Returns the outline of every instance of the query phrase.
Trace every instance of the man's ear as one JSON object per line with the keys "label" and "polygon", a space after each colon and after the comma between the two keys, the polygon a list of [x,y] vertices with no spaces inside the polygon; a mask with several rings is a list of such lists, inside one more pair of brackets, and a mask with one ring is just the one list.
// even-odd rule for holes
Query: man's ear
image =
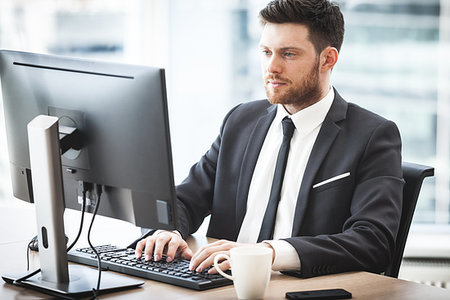
{"label": "man's ear", "polygon": [[329,71],[330,70],[334,67],[337,62],[339,54],[337,49],[333,47],[329,46],[328,46],[321,52],[320,59],[321,64],[319,69],[323,72]]}

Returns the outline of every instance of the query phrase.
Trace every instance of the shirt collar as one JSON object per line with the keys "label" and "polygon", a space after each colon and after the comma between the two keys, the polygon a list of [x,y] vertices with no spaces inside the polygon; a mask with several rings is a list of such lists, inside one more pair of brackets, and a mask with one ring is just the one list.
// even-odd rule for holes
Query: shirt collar
{"label": "shirt collar", "polygon": [[322,124],[333,102],[335,94],[334,90],[331,86],[330,89],[326,96],[319,101],[314,104],[291,115],[286,111],[282,104],[277,104],[277,113],[273,122],[280,123],[284,117],[289,116],[292,120],[296,128],[301,135],[306,135]]}

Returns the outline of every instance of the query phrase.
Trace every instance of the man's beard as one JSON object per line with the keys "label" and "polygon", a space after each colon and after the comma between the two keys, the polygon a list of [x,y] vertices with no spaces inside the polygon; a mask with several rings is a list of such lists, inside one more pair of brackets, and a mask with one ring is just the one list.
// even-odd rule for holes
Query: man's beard
{"label": "man's beard", "polygon": [[300,84],[290,87],[287,91],[272,93],[272,89],[268,88],[268,79],[278,80],[291,85],[292,81],[288,79],[275,74],[266,77],[265,82],[265,88],[268,99],[270,103],[275,104],[281,104],[294,105],[302,109],[307,107],[319,101],[321,96],[321,93],[319,81],[319,62],[318,60],[309,73],[305,76],[305,80]]}

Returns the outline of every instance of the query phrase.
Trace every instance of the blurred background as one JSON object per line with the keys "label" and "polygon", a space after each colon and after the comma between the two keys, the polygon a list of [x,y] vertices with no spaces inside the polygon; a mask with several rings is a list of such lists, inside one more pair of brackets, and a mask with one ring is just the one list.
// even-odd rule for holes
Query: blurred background
{"label": "blurred background", "polygon": [[[166,72],[175,179],[177,184],[186,176],[189,169],[207,150],[217,134],[223,118],[229,109],[241,102],[265,98],[260,71],[258,43],[261,30],[257,17],[259,10],[267,4],[266,0],[45,0],[0,0],[0,48],[145,65],[164,67]],[[400,277],[435,285],[450,288],[450,62],[450,0],[338,0],[346,20],[346,33],[338,64],[333,71],[332,83],[346,100],[356,103],[396,122],[403,136],[403,160],[435,167],[435,178],[425,180],[418,203],[406,249]],[[0,203],[16,203],[12,196],[2,107],[0,104]]]}

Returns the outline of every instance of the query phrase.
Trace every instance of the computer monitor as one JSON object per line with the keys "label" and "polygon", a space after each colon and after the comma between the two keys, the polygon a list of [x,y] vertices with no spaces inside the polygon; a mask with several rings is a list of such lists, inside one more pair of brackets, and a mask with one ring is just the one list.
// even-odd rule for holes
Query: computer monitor
{"label": "computer monitor", "polygon": [[[58,229],[62,224],[39,224],[39,220],[49,219],[45,215],[56,206],[80,210],[81,204],[81,183],[101,185],[103,191],[99,214],[127,221],[141,227],[168,229],[176,228],[176,208],[164,70],[159,68],[78,59],[14,51],[1,50],[0,55],[0,73],[11,174],[14,195],[20,199],[38,204],[36,192],[38,187],[33,184],[32,173],[37,174],[30,166],[30,155],[36,151],[37,161],[52,170],[56,168],[58,174],[48,176],[51,188],[49,195],[58,194],[58,187],[62,188],[63,198],[37,212],[40,253],[43,281],[57,281],[57,285],[68,280],[66,275],[54,279],[50,273],[57,272],[67,264],[65,249],[61,249],[61,243],[64,239],[64,232]],[[52,251],[63,258],[47,271],[41,259],[46,255],[42,245],[41,234],[47,244],[49,239],[54,239],[53,243],[59,244]],[[55,121],[57,128],[56,138],[45,135],[29,149],[31,129],[27,133],[27,127],[51,127]],[[41,142],[51,146],[49,139],[61,140],[60,145],[71,149],[60,155],[42,154]],[[61,138],[76,129],[78,136],[66,145],[67,140]],[[88,200],[95,202],[95,190],[88,191]],[[50,157],[41,160],[39,158],[46,155]],[[60,160],[60,165],[52,163]],[[72,293],[64,289],[62,293]],[[56,254],[48,253],[49,258]]]}

